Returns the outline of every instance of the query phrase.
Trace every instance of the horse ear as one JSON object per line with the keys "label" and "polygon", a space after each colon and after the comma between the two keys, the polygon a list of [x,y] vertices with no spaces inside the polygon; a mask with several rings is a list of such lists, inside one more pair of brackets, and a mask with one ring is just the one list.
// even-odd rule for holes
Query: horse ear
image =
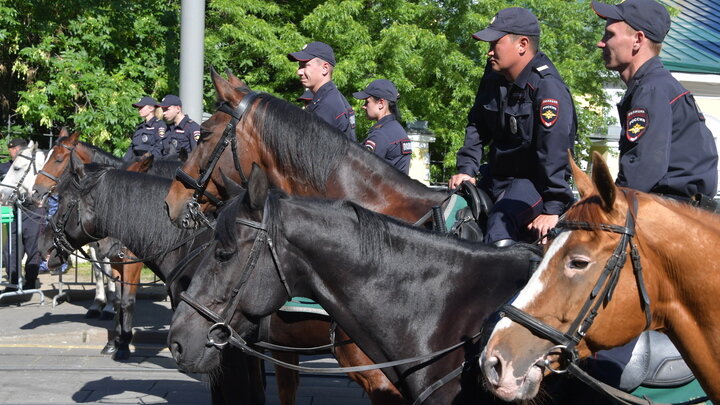
{"label": "horse ear", "polygon": [[57,139],[59,139],[63,137],[69,136],[69,132],[67,128],[68,127],[62,127],[57,137]]}
{"label": "horse ear", "polygon": [[586,196],[590,194],[594,191],[594,186],[590,178],[575,162],[571,152],[568,148],[567,152],[572,172],[572,176],[578,189],[581,198]]}
{"label": "horse ear", "polygon": [[237,88],[248,88],[248,87],[242,80],[237,77],[231,72],[229,68],[224,71],[225,72],[228,78],[229,83],[234,87]]}
{"label": "horse ear", "polygon": [[603,208],[606,212],[610,212],[613,208],[617,192],[617,188],[613,180],[608,167],[601,155],[597,152],[593,152],[592,160],[593,160],[592,178],[595,186],[602,201]]}
{"label": "horse ear", "polygon": [[141,173],[145,173],[151,168],[152,168],[154,161],[154,156],[153,154],[148,152],[142,155],[136,160],[139,164],[136,169],[138,169],[136,171]]}
{"label": "horse ear", "polygon": [[211,70],[211,74],[212,80],[218,96],[220,100],[228,101],[233,100],[234,90],[231,84],[216,72],[213,67]]}
{"label": "horse ear", "polygon": [[72,144],[76,144],[77,143],[79,139],[80,133],[76,131],[70,135],[69,139]]}
{"label": "horse ear", "polygon": [[81,159],[74,154],[75,153],[70,153],[70,167],[72,172],[76,177],[81,178],[85,177],[85,170],[84,164]]}
{"label": "horse ear", "polygon": [[234,197],[241,194],[246,191],[242,186],[230,178],[226,176],[222,169],[219,169],[223,183],[225,187],[226,192],[229,197]]}
{"label": "horse ear", "polygon": [[248,196],[251,209],[259,210],[263,208],[268,194],[269,184],[266,174],[257,164],[253,163],[252,171],[251,171],[248,182]]}

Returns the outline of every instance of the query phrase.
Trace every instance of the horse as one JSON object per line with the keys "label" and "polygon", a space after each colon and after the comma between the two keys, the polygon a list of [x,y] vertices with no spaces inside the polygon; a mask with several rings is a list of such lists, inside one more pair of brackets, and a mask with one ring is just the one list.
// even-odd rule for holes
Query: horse
{"label": "horse", "polygon": [[[320,200],[288,196],[280,190],[269,191],[267,179],[256,166],[251,173],[247,193],[227,204],[217,219],[215,241],[206,251],[192,280],[174,314],[168,340],[174,359],[184,368],[201,372],[211,371],[218,365],[224,345],[231,339],[252,339],[258,328],[258,320],[275,312],[292,296],[302,296],[317,300],[374,362],[397,360],[435,352],[457,344],[454,350],[407,364],[383,368],[392,382],[402,390],[406,400],[437,404],[472,403],[488,396],[479,391],[477,361],[472,361],[479,353],[478,337],[485,319],[526,283],[539,252],[530,244],[501,249],[413,227],[401,221],[369,211],[352,202]],[[429,396],[421,394],[428,386],[445,377],[448,381]],[[461,371],[463,378],[451,378]]]}
{"label": "horse", "polygon": [[30,195],[36,177],[43,165],[46,159],[46,155],[38,146],[34,141],[30,141],[27,146],[23,147],[13,161],[10,168],[0,184],[0,203],[6,205],[15,200],[24,201]]}
{"label": "horse", "polygon": [[[100,353],[111,355],[117,360],[127,360],[130,355],[129,345],[132,340],[132,327],[137,288],[139,282],[143,264],[125,258],[135,256],[132,252],[115,249],[116,241],[92,241],[90,253],[91,257],[96,258],[96,251],[112,252],[112,256],[107,256],[103,258],[113,264],[103,264],[93,263],[92,267],[96,284],[96,294],[92,304],[88,309],[85,317],[115,318],[114,332]],[[61,175],[71,164],[74,158],[81,163],[93,162],[131,170],[140,171],[170,178],[179,165],[179,161],[154,162],[146,159],[134,168],[130,168],[135,162],[126,162],[99,148],[79,140],[79,133],[69,134],[68,129],[62,128],[45,164],[39,172],[33,187],[32,199],[41,205],[53,191]],[[115,277],[119,277],[128,284],[126,288],[120,285],[121,293],[119,297],[115,292],[117,283],[108,283],[107,288],[109,294],[105,295],[105,275],[111,274]]]}
{"label": "horse", "polygon": [[[440,206],[449,196],[448,192],[434,190],[398,171],[378,157],[342,136],[325,122],[287,102],[267,94],[256,95],[238,78],[228,72],[229,82],[212,69],[211,74],[221,107],[203,124],[198,146],[189,156],[179,173],[186,181],[174,181],[166,198],[170,218],[179,226],[194,226],[200,223],[193,195],[198,194],[197,202],[201,211],[211,211],[211,206],[205,194],[213,196],[218,200],[228,200],[232,186],[228,182],[243,183],[254,161],[260,165],[275,186],[292,195],[313,196],[354,201],[366,208],[410,222],[418,221],[434,206]],[[336,355],[349,365],[369,364],[367,357],[352,344],[336,348]],[[367,372],[360,382],[368,392],[385,391],[390,385],[381,372]],[[209,177],[204,192],[186,187],[187,177],[197,178],[202,175]],[[214,156],[218,156],[214,171],[211,166]],[[223,150],[217,148],[225,143],[230,145]],[[225,128],[232,128],[225,137]]]}
{"label": "horse", "polygon": [[560,232],[548,246],[543,261],[527,285],[512,303],[501,310],[506,315],[495,327],[482,354],[483,372],[493,393],[506,400],[530,399],[537,393],[540,382],[549,369],[573,368],[573,359],[587,357],[591,353],[625,344],[645,330],[663,331],[675,345],[713,403],[720,403],[720,365],[716,360],[720,354],[720,318],[717,313],[716,299],[720,294],[720,265],[713,257],[720,239],[720,217],[683,203],[617,186],[601,156],[594,153],[592,179],[573,164],[573,174],[582,199],[570,208],[558,226]]}

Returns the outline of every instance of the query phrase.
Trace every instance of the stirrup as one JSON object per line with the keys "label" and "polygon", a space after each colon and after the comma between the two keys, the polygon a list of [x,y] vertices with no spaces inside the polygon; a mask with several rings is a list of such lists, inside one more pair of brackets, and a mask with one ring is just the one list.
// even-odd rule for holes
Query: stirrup
{"label": "stirrup", "polygon": [[492,243],[493,246],[501,248],[508,247],[512,246],[517,242],[512,239],[502,239]]}

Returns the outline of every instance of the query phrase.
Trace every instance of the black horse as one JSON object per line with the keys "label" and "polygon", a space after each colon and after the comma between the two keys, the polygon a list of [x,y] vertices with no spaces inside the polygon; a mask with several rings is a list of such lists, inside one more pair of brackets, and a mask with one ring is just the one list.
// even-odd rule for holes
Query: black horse
{"label": "black horse", "polygon": [[[146,265],[162,280],[167,282],[171,297],[177,296],[188,284],[196,265],[191,256],[200,252],[212,238],[212,233],[206,230],[194,231],[182,230],[174,226],[168,218],[163,199],[169,187],[171,180],[141,173],[128,172],[94,164],[83,165],[79,162],[73,165],[74,170],[65,170],[55,190],[61,195],[58,210],[38,242],[42,253],[54,250],[53,239],[58,236],[64,239],[70,249],[77,249],[88,243],[101,238],[112,237],[118,239],[135,254],[143,258]],[[224,359],[221,375],[211,375],[213,403],[252,404],[263,403],[264,397],[262,375],[259,362],[247,359],[240,351],[230,351]],[[186,263],[184,268],[177,267],[181,263]],[[57,260],[57,256],[53,255],[51,260]],[[177,268],[176,274],[171,273]]]}
{"label": "black horse", "polygon": [[[224,209],[217,222],[216,241],[207,251],[173,318],[169,340],[171,350],[178,364],[191,371],[208,372],[218,367],[223,352],[208,341],[208,332],[218,317],[206,317],[186,302],[191,301],[221,315],[242,337],[251,338],[257,331],[257,320],[281,308],[290,294],[316,299],[376,363],[423,355],[463,342],[457,350],[424,362],[383,369],[389,378],[402,390],[406,399],[413,402],[429,386],[467,362],[461,378],[453,379],[429,396],[426,404],[477,403],[480,399],[492,401],[492,397],[479,387],[477,355],[481,346],[477,337],[489,315],[524,285],[538,256],[534,248],[523,244],[502,250],[414,228],[399,221],[370,212],[350,202],[334,202],[291,198],[280,191],[268,191],[267,179],[260,169],[254,167],[247,192]],[[216,343],[227,337],[228,330],[220,328],[210,332]]]}

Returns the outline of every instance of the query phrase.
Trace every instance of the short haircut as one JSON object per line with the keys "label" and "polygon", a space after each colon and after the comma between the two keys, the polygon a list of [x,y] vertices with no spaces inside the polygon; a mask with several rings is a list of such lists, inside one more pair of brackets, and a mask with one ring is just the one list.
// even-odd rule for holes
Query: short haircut
{"label": "short haircut", "polygon": [[[645,37],[649,43],[649,47],[652,52],[656,55],[659,55],[662,49],[662,42],[657,42],[645,36]],[[626,23],[627,28],[627,32],[634,35],[639,30],[636,30],[628,24]]]}
{"label": "short haircut", "polygon": [[518,40],[522,37],[524,37],[528,38],[528,41],[533,52],[536,53],[539,51],[539,36],[530,36],[528,35],[512,34],[513,33],[509,34],[514,42]]}

